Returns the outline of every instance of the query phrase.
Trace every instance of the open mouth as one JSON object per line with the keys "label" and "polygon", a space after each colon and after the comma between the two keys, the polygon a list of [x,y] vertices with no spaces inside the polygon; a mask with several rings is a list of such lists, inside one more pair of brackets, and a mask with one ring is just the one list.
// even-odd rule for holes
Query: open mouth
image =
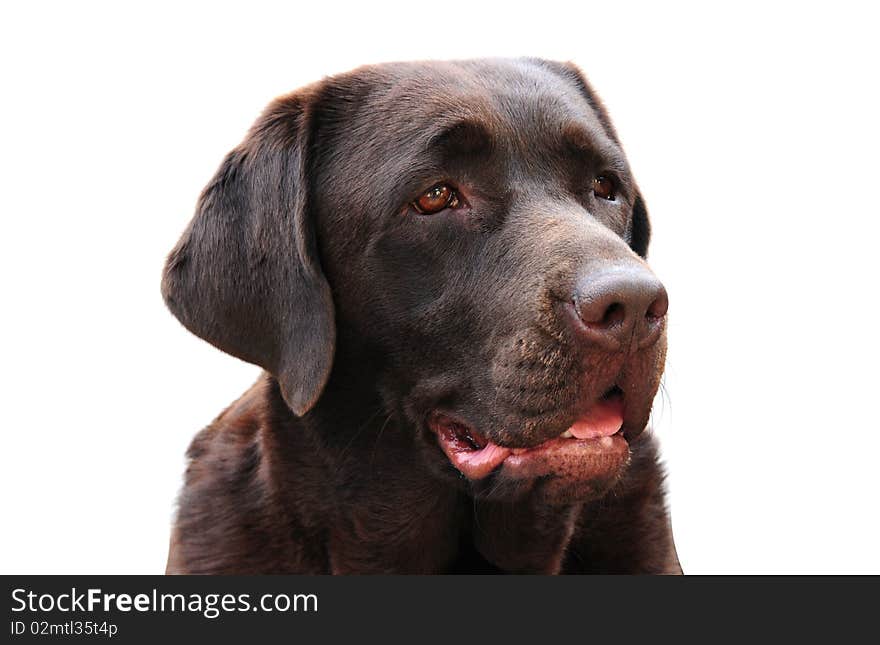
{"label": "open mouth", "polygon": [[436,434],[441,448],[455,467],[471,480],[483,479],[497,469],[501,469],[506,475],[517,479],[551,475],[565,476],[578,479],[605,478],[616,472],[625,464],[628,457],[628,445],[621,432],[624,419],[624,402],[621,390],[615,386],[609,390],[568,428],[559,435],[535,446],[519,448],[496,444],[470,426],[440,412],[434,412],[428,424]]}

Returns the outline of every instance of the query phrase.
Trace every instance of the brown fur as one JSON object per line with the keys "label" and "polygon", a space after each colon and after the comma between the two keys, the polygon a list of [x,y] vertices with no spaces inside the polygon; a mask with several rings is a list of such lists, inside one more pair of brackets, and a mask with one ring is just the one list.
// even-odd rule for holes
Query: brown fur
{"label": "brown fur", "polygon": [[[194,439],[167,563],[170,573],[616,572],[680,573],[666,511],[654,440],[644,430],[664,365],[665,332],[647,345],[608,350],[578,336],[561,313],[586,279],[611,263],[644,272],[650,228],[645,207],[604,109],[574,66],[535,60],[438,62],[371,66],[315,84],[273,102],[207,185],[192,223],[170,255],[162,287],[168,306],[187,328],[219,348],[267,370],[255,385]],[[495,443],[528,448],[558,435],[612,384],[626,392],[624,431],[631,452],[627,468],[600,488],[563,486],[565,479],[510,480],[501,471],[479,481],[466,480],[441,452],[426,420],[435,409],[457,414]],[[433,182],[456,180],[469,207],[425,218],[406,206]],[[620,184],[620,198],[602,203],[583,190],[584,177],[613,170]]]}

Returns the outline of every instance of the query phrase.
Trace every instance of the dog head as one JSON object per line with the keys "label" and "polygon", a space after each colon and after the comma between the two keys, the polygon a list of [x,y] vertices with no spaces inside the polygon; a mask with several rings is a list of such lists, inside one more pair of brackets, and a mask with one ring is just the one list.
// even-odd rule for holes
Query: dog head
{"label": "dog head", "polygon": [[169,257],[162,286],[167,305],[187,328],[227,352],[273,373],[290,408],[302,417],[317,404],[333,369],[370,383],[388,411],[408,420],[414,447],[427,468],[479,496],[509,499],[530,491],[549,501],[585,500],[601,494],[624,473],[631,443],[645,428],[664,364],[667,296],[645,261],[650,231],[646,209],[606,112],[578,70],[570,65],[530,59],[391,64],[367,67],[317,83],[273,102],[202,193],[195,218]]}

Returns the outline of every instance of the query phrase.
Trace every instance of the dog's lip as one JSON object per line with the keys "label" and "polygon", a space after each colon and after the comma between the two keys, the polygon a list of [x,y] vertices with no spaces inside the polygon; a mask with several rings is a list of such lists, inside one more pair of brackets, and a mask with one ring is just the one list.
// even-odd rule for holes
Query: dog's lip
{"label": "dog's lip", "polygon": [[439,445],[454,467],[471,480],[479,480],[500,469],[509,477],[517,479],[551,475],[570,476],[578,479],[603,478],[618,470],[628,459],[628,444],[623,435],[623,402],[618,393],[613,392],[595,403],[568,428],[557,436],[531,447],[515,447],[500,445],[490,440],[453,414],[435,410],[429,417],[428,426],[436,434]]}

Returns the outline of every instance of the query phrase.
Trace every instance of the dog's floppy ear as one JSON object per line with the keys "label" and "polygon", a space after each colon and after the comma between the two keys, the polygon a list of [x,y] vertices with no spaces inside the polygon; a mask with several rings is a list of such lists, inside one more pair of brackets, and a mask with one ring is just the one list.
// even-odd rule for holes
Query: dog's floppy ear
{"label": "dog's floppy ear", "polygon": [[[577,87],[581,94],[594,111],[607,135],[620,146],[620,141],[609,116],[607,109],[589,84],[581,70],[573,62],[560,62],[541,59],[529,59],[542,65],[552,71]],[[641,257],[646,258],[650,237],[650,224],[644,200],[637,188],[634,202],[631,233],[629,246]]]}
{"label": "dog's floppy ear", "polygon": [[646,258],[650,239],[651,228],[647,210],[644,200],[640,192],[637,190],[633,208],[631,232],[629,245],[641,258]]}
{"label": "dog's floppy ear", "polygon": [[315,227],[309,215],[306,151],[309,147],[309,94],[293,94],[274,101],[253,126],[243,143],[229,153],[200,197],[194,218],[167,259],[161,288],[167,306],[187,329],[229,354],[262,367],[277,378],[287,404],[300,417],[313,407],[326,383],[332,366],[335,343],[335,318],[330,288],[319,263]]}

